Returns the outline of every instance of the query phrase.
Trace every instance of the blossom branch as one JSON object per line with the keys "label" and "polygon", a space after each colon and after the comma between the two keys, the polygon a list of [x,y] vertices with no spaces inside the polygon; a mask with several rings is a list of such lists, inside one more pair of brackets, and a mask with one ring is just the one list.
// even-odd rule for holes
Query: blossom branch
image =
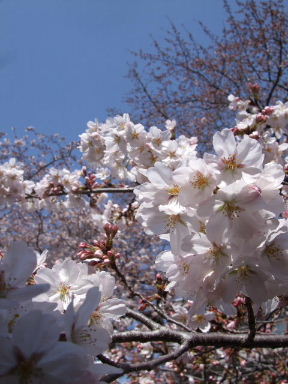
{"label": "blossom branch", "polygon": [[119,269],[116,263],[117,262],[115,262],[111,265],[114,270],[127,289],[128,289],[132,296],[135,296],[139,297],[142,301],[146,303],[150,306],[162,317],[169,322],[174,324],[189,332],[192,332],[192,330],[184,324],[175,320],[169,316],[163,311],[146,298],[141,294],[140,293],[135,291],[128,283],[125,277]]}

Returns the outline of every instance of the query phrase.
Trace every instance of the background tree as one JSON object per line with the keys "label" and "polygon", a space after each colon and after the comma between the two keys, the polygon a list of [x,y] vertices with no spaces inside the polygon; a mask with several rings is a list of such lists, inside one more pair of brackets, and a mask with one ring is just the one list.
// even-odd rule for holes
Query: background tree
{"label": "background tree", "polygon": [[[287,9],[283,0],[258,1],[252,0],[241,1],[236,0],[237,11],[232,11],[229,0],[222,1],[226,12],[226,23],[221,35],[217,36],[201,23],[201,27],[210,41],[208,45],[200,44],[192,33],[180,29],[172,22],[163,43],[156,39],[153,40],[154,48],[153,52],[135,52],[136,62],[131,66],[128,77],[132,80],[133,87],[127,99],[132,108],[133,119],[149,125],[163,124],[166,119],[176,119],[178,132],[188,132],[199,137],[200,143],[210,142],[211,133],[220,128],[233,125],[232,115],[227,110],[228,103],[227,98],[229,94],[244,98],[251,97],[256,105],[263,107],[280,99],[283,101],[287,100],[288,90],[288,20]],[[254,83],[261,87],[261,93],[255,91]]]}

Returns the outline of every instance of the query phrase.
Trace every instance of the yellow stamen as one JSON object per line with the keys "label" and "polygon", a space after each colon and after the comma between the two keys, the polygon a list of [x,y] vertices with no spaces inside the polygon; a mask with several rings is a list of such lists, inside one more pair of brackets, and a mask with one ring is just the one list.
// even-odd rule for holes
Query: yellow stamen
{"label": "yellow stamen", "polygon": [[71,286],[65,283],[61,283],[58,289],[58,291],[60,295],[60,300],[64,302],[69,300],[70,292]]}
{"label": "yellow stamen", "polygon": [[226,215],[229,219],[233,219],[239,217],[239,213],[244,210],[243,209],[237,205],[235,200],[230,200],[232,201],[226,201],[219,209],[219,211]]}
{"label": "yellow stamen", "polygon": [[245,167],[244,166],[243,164],[237,162],[236,158],[236,154],[235,154],[233,155],[232,155],[227,158],[222,158],[222,162],[224,163],[225,167],[225,169],[233,172],[238,169],[241,168]]}
{"label": "yellow stamen", "polygon": [[198,171],[197,171],[195,176],[194,177],[192,182],[191,183],[194,188],[201,189],[203,190],[204,189],[210,184],[209,178],[202,173]]}
{"label": "yellow stamen", "polygon": [[178,196],[181,191],[181,187],[177,185],[175,185],[169,189],[168,192],[171,196]]}
{"label": "yellow stamen", "polygon": [[265,253],[268,258],[279,259],[283,256],[283,254],[282,250],[273,243],[272,243],[266,247],[265,252]]}

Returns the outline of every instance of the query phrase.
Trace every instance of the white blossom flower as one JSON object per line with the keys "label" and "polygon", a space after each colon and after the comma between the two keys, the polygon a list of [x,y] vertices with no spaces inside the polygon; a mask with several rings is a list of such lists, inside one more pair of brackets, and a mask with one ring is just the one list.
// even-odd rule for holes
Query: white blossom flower
{"label": "white blossom flower", "polygon": [[213,137],[213,145],[217,156],[205,154],[203,159],[210,163],[216,163],[221,173],[222,178],[225,183],[231,183],[231,182],[241,178],[243,172],[255,174],[260,172],[262,168],[264,156],[261,145],[254,139],[252,139],[245,134],[242,140],[237,142],[235,137],[232,131],[228,129],[225,129],[220,132],[216,132]]}
{"label": "white blossom flower", "polygon": [[76,262],[72,260],[67,259],[54,265],[51,269],[47,268],[43,268],[39,270],[35,277],[36,283],[46,283],[50,284],[50,288],[47,293],[47,296],[39,297],[35,300],[46,300],[56,302],[59,310],[65,310],[71,301],[73,294],[75,297],[75,304],[77,304],[84,300],[87,290],[93,286],[92,282],[88,280],[88,268],[86,264]]}

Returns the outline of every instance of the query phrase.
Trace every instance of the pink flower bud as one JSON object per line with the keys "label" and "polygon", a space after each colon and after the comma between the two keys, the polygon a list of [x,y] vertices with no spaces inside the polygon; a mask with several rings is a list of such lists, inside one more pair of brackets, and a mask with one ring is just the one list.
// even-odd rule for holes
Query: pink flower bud
{"label": "pink flower bud", "polygon": [[97,257],[102,257],[103,256],[103,252],[101,250],[97,250],[94,252],[94,256]]}
{"label": "pink flower bud", "polygon": [[273,114],[274,110],[274,109],[275,108],[271,107],[268,106],[264,108],[262,112],[262,114],[269,116],[272,114]]}
{"label": "pink flower bud", "polygon": [[256,94],[259,93],[259,92],[261,88],[259,84],[255,83],[248,83],[249,88],[251,92],[255,94],[256,92]]}
{"label": "pink flower bud", "polygon": [[256,117],[256,122],[259,123],[264,123],[268,120],[268,116],[266,115],[258,114]]}
{"label": "pink flower bud", "polygon": [[80,248],[85,248],[89,247],[89,244],[86,242],[81,242],[79,245]]}
{"label": "pink flower bud", "polygon": [[156,278],[156,279],[161,280],[163,279],[162,275],[159,273],[157,273]]}
{"label": "pink flower bud", "polygon": [[109,238],[110,237],[114,238],[119,228],[118,226],[113,224],[107,223],[104,225],[104,229],[106,233],[106,236]]}
{"label": "pink flower bud", "polygon": [[232,304],[236,307],[240,306],[241,305],[245,305],[246,302],[245,297],[244,297],[239,296],[235,298]]}

